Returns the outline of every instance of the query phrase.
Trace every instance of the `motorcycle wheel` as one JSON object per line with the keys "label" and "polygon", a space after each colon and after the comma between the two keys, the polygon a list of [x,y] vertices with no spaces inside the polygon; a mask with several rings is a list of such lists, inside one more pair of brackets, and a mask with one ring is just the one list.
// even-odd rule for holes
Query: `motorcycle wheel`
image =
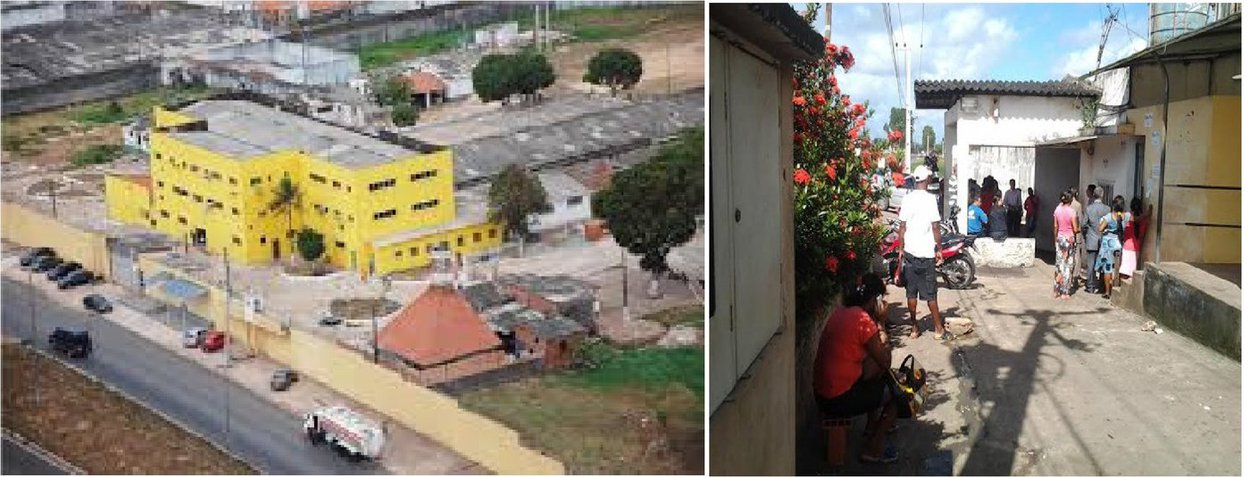
{"label": "motorcycle wheel", "polygon": [[959,255],[949,259],[943,264],[942,271],[943,278],[949,288],[958,290],[970,287],[975,277],[975,266],[971,260],[965,255]]}

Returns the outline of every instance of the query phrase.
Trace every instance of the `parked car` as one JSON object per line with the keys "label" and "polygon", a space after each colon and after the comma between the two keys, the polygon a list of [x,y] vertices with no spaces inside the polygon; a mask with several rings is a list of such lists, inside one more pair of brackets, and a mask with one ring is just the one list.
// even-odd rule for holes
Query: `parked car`
{"label": "parked car", "polygon": [[100,313],[107,313],[111,312],[113,308],[110,302],[103,296],[96,294],[90,294],[83,298],[83,304],[86,309]]}
{"label": "parked car", "polygon": [[84,269],[80,269],[73,271],[61,278],[57,283],[58,289],[67,289],[90,283],[97,277],[90,272]]}
{"label": "parked car", "polygon": [[55,256],[56,254],[54,250],[48,247],[37,247],[27,252],[20,258],[19,262],[21,267],[26,268],[33,266],[38,259],[45,256]]}
{"label": "parked car", "polygon": [[339,325],[343,323],[343,318],[330,314],[326,314],[318,320],[318,324],[322,326],[335,326]]}
{"label": "parked car", "polygon": [[82,265],[77,262],[69,261],[71,262],[65,262],[48,271],[46,275],[49,281],[57,281],[74,271],[81,269]]}
{"label": "parked car", "polygon": [[92,350],[92,343],[89,335],[86,330],[80,330],[68,329],[57,327],[49,336],[48,340],[50,346],[54,352],[60,353],[75,359],[87,357]]}
{"label": "parked car", "polygon": [[274,371],[271,377],[270,386],[273,391],[284,391],[290,388],[293,383],[298,381],[298,376],[296,372],[288,368],[281,368]]}
{"label": "parked car", "polygon": [[182,340],[183,346],[187,348],[196,348],[200,346],[209,330],[202,327],[192,327],[183,331]]}
{"label": "parked car", "polygon": [[208,353],[222,350],[225,346],[225,333],[221,331],[211,330],[205,333],[200,344],[201,351]]}
{"label": "parked car", "polygon": [[61,258],[54,256],[45,256],[36,260],[32,270],[33,272],[44,273],[51,270],[63,262]]}

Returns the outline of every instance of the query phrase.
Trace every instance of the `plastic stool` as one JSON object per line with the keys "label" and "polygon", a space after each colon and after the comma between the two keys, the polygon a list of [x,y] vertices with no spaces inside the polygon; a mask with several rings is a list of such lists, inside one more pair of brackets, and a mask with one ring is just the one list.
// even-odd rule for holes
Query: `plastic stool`
{"label": "plastic stool", "polygon": [[846,455],[847,445],[847,432],[852,423],[852,418],[825,418],[822,424],[827,431],[828,438],[827,451],[827,459],[829,464],[835,466],[840,466],[844,464]]}

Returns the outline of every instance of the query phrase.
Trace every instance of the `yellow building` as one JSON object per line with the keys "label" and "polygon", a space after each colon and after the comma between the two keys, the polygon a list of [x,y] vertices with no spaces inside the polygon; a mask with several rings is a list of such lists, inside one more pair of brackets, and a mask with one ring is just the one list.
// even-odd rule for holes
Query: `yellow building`
{"label": "yellow building", "polygon": [[[451,152],[448,148],[421,144],[403,146],[247,101],[213,100],[198,102],[175,112],[156,108],[151,135],[150,178],[114,177],[106,181],[106,197],[110,219],[147,226],[218,254],[225,252],[245,263],[258,263],[281,259],[295,253],[294,232],[308,226],[324,235],[327,259],[335,265],[354,270],[381,273],[429,265],[434,249],[470,255],[489,251],[502,243],[502,229],[486,220],[484,204],[471,195],[454,193]],[[288,210],[273,206],[281,178],[288,176],[299,191],[297,205]]]}

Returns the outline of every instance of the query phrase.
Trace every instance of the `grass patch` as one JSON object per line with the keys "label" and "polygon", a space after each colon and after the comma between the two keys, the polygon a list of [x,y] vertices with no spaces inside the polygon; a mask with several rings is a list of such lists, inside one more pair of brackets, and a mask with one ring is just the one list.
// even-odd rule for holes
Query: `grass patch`
{"label": "grass patch", "polygon": [[653,321],[661,324],[667,327],[672,327],[678,325],[684,325],[704,329],[704,306],[696,304],[674,307],[644,316],[642,319]]}
{"label": "grass patch", "polygon": [[93,145],[74,153],[71,158],[71,164],[78,167],[82,167],[90,165],[110,163],[122,155],[123,151],[123,145],[103,144],[101,145]]}
{"label": "grass patch", "polygon": [[[526,445],[539,449],[565,463],[568,472],[582,474],[703,474],[703,351],[700,347],[619,349],[607,347],[609,352],[601,357],[597,367],[534,378],[471,392],[459,398],[462,405],[504,423],[521,433]],[[656,451],[656,442],[665,442],[669,451]]]}
{"label": "grass patch", "polygon": [[473,32],[461,30],[450,30],[439,32],[433,32],[406,39],[368,45],[361,48],[358,54],[362,70],[370,70],[390,66],[405,60],[424,55],[429,55],[452,49],[472,39]]}
{"label": "grass patch", "polygon": [[[633,7],[588,7],[563,10],[552,10],[551,15],[552,28],[573,35],[578,41],[593,42],[633,38],[649,32],[660,26],[692,21],[703,22],[703,5],[691,3]],[[534,23],[532,16],[519,18],[518,25],[520,30],[531,30]]]}

